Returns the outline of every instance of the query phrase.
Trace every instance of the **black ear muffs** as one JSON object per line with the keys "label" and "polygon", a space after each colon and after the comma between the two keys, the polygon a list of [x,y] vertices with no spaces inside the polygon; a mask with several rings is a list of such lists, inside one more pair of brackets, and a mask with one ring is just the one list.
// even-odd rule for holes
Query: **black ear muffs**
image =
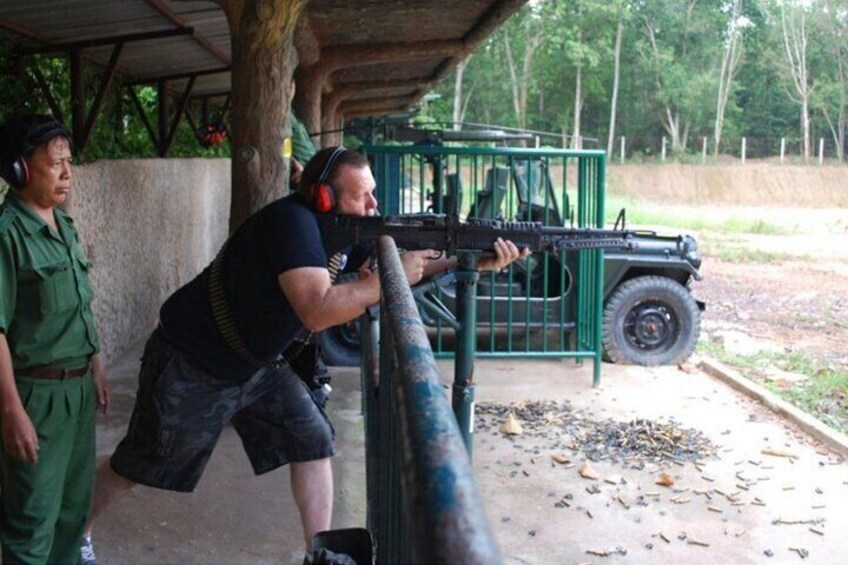
{"label": "black ear muffs", "polygon": [[29,183],[30,175],[27,163],[24,157],[20,156],[13,161],[11,165],[9,182],[15,189],[24,189]]}
{"label": "black ear muffs", "polygon": [[31,180],[31,175],[26,158],[36,147],[57,137],[63,137],[71,143],[71,135],[62,123],[52,119],[50,119],[28,131],[21,141],[20,154],[14,158],[6,172],[5,178],[14,188],[21,190],[28,186]]}
{"label": "black ear muffs", "polygon": [[310,198],[313,209],[322,213],[329,213],[335,208],[336,204],[335,190],[329,182],[329,178],[333,170],[333,166],[338,159],[347,149],[343,146],[338,146],[329,157],[316,183],[311,186],[310,191]]}

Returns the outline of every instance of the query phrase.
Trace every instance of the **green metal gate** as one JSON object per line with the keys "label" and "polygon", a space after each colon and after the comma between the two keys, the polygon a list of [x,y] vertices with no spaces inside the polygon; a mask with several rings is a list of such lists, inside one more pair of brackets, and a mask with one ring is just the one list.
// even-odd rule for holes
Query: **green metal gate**
{"label": "green metal gate", "polygon": [[[546,225],[602,228],[604,215],[605,152],[599,151],[473,147],[365,145],[362,150],[371,160],[377,182],[377,194],[382,215],[429,212],[524,221],[539,221]],[[478,285],[476,354],[481,357],[515,356],[593,358],[596,385],[600,376],[603,250],[563,251],[557,255],[535,254],[502,273],[482,273]],[[415,292],[424,323],[431,327],[435,355],[442,357],[454,355],[455,343],[456,282],[449,275]]]}

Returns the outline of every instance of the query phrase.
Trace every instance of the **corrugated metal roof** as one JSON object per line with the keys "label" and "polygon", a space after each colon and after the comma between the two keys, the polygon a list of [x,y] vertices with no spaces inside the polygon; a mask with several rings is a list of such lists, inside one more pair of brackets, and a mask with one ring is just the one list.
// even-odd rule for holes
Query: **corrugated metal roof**
{"label": "corrugated metal roof", "polygon": [[[108,39],[128,38],[141,33],[174,32],[191,27],[191,33],[125,43],[117,66],[125,81],[148,81],[169,76],[174,89],[181,89],[187,80],[177,76],[225,69],[219,73],[197,76],[192,96],[230,92],[230,34],[225,14],[217,4],[208,0],[185,1],[157,0],[28,0],[24,2],[1,0],[0,5],[0,37],[25,49],[40,50]],[[337,69],[329,79],[334,86],[371,81],[408,81],[411,85],[441,80],[456,60],[512,13],[527,0],[437,0],[425,1],[403,0],[313,0],[308,6],[300,24],[309,26],[320,53],[375,45],[388,46],[437,41],[454,41],[449,54],[427,57],[409,61],[393,61]],[[106,66],[113,48],[107,44],[84,48],[85,59],[98,65]],[[403,94],[411,105],[426,91],[413,87],[390,95],[394,99]]]}

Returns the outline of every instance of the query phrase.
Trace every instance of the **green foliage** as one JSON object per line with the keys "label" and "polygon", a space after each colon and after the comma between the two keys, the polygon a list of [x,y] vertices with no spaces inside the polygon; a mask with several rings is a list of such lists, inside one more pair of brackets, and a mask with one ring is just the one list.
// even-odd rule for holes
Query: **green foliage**
{"label": "green foliage", "polygon": [[[600,140],[583,147],[604,147],[609,126],[613,71],[613,48],[619,20],[624,26],[615,134],[627,136],[627,148],[636,162],[659,154],[662,136],[670,137],[668,126],[671,115],[678,125],[682,152],[675,156],[686,162],[686,150],[700,157],[702,137],[712,140],[715,126],[720,65],[729,24],[728,0],[572,1],[541,0],[530,3],[480,45],[464,72],[463,97],[470,96],[465,121],[518,126],[510,77],[506,62],[505,43],[508,39],[517,63],[536,29],[527,22],[543,22],[543,40],[533,61],[525,109],[529,128],[557,133],[569,133],[573,127],[577,68],[580,64],[583,101],[581,119],[581,134]],[[743,0],[740,5],[743,27],[741,56],[724,116],[721,151],[738,155],[742,136],[746,138],[748,157],[778,155],[781,137],[790,138],[788,154],[796,153],[800,133],[798,104],[793,100],[776,4],[770,0]],[[848,9],[845,0],[813,0],[808,6],[808,68],[813,91],[811,119],[814,138],[828,137],[828,147],[848,118],[846,83],[839,80],[840,58],[844,77],[848,62]],[[453,76],[436,90],[442,97],[431,105],[431,116],[446,120],[452,115],[454,80]]]}
{"label": "green foliage", "polygon": [[[720,344],[703,339],[698,343],[698,351],[716,358],[741,370],[745,376],[759,381],[770,390],[799,408],[838,430],[848,433],[848,373],[826,360],[801,352],[778,353],[765,351],[750,355],[740,355],[729,352]],[[785,371],[807,376],[807,380],[794,383],[764,381],[762,375],[771,367]]]}
{"label": "green foliage", "polygon": [[16,115],[20,114],[37,112],[41,109],[30,94],[33,87],[30,79],[23,69],[20,59],[14,49],[8,44],[0,42],[0,123]]}
{"label": "green foliage", "polygon": [[[0,41],[0,120],[22,113],[53,113],[49,103],[34,79],[36,71],[42,75],[58,108],[60,118],[70,127],[71,123],[70,68],[66,58],[38,55],[22,57],[7,44]],[[75,149],[75,162],[83,162],[101,159],[156,157],[158,151],[125,88],[119,80],[113,80],[92,129],[86,146],[81,150]],[[205,148],[199,143],[187,121],[182,118],[168,153],[169,157],[220,157],[229,155],[229,144],[225,143],[216,147]],[[158,97],[156,89],[149,87],[136,87],[137,96],[151,124],[156,124]],[[83,78],[87,95],[86,109],[91,108],[95,96],[100,87],[100,69],[92,65],[84,65]],[[173,113],[179,93],[169,98],[168,107]]]}
{"label": "green foliage", "polygon": [[672,214],[666,209],[652,204],[626,197],[608,196],[606,204],[606,222],[613,222],[621,208],[626,208],[628,224],[635,226],[659,226],[700,232],[707,231],[725,234],[788,235],[794,233],[781,226],[750,217],[741,217],[734,215],[724,216],[719,220],[714,220],[704,216],[702,209],[694,208],[688,213],[681,210],[675,210]]}
{"label": "green foliage", "polygon": [[[575,106],[580,106],[580,130],[586,148],[605,148],[611,118],[614,48],[618,23],[624,25],[615,126],[616,136],[626,136],[630,161],[650,161],[660,154],[662,136],[671,140],[672,125],[677,129],[677,152],[668,156],[681,162],[698,162],[703,137],[713,139],[721,62],[730,23],[728,0],[533,0],[480,43],[466,66],[460,97],[465,121],[517,127],[523,118],[528,128],[554,133],[545,143],[560,146],[563,134],[570,134],[576,123]],[[800,115],[783,43],[779,7],[784,0],[741,0],[740,7],[745,24],[742,36],[742,53],[724,115],[721,152],[738,155],[741,137],[746,137],[748,157],[778,155],[780,138],[788,138],[787,159],[799,153]],[[806,20],[812,138],[826,137],[828,156],[833,156],[834,142],[848,143],[848,2],[844,0],[812,0],[788,3],[805,10]],[[47,81],[66,122],[70,119],[69,68],[65,58],[40,56],[18,57],[7,44],[0,43],[0,119],[17,112],[49,112],[49,107],[32,80],[31,68],[38,68]],[[115,80],[81,158],[156,157],[156,148],[120,80]],[[455,74],[433,90],[439,96],[425,103],[418,120],[443,127],[453,120]],[[169,156],[228,156],[229,144],[206,150],[197,143],[189,126],[183,120]],[[153,88],[135,88],[150,123],[156,124],[157,94]],[[84,66],[88,108],[99,84],[98,67]],[[522,75],[526,58],[528,77]]]}

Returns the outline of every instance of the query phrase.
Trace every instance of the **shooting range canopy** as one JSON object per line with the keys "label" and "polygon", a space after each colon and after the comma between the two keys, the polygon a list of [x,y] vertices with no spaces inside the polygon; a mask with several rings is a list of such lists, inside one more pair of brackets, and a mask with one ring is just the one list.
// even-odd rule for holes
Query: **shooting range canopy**
{"label": "shooting range canopy", "polygon": [[[379,113],[382,108],[408,108],[417,102],[483,40],[528,0],[417,1],[351,0],[313,0],[307,4],[294,38],[301,65],[313,65],[334,56],[342,59],[323,86],[326,93],[344,86],[347,100],[370,101],[361,105]],[[196,77],[191,97],[227,96],[231,90],[230,69],[232,64],[229,25],[219,4],[209,1],[135,0],[29,0],[25,2],[0,2],[0,37],[25,53],[68,53],[80,49],[86,62],[106,68],[118,43],[124,43],[115,68],[126,83],[152,84],[167,79],[169,88],[181,92],[191,77]]]}

